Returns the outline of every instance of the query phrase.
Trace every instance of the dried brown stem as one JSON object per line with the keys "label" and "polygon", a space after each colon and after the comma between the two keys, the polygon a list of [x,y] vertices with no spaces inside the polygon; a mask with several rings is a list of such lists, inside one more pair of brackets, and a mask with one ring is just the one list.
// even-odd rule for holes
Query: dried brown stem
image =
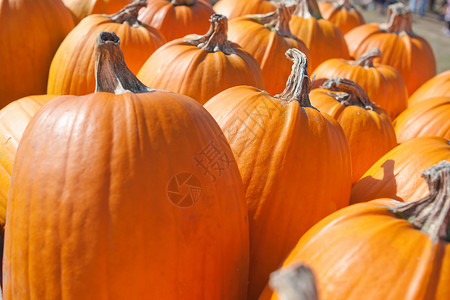
{"label": "dried brown stem", "polygon": [[264,25],[272,31],[276,31],[279,35],[292,38],[297,39],[290,31],[289,22],[291,18],[291,13],[289,9],[282,3],[280,3],[276,10],[272,12],[267,14],[257,15],[253,15],[252,18],[262,25]]}
{"label": "dried brown stem", "polygon": [[368,96],[365,90],[359,85],[355,82],[344,78],[331,78],[326,81],[321,87],[337,93],[330,93],[329,95],[333,97],[343,105],[347,106],[354,105],[362,107],[368,110],[373,110],[374,104],[370,101]]}
{"label": "dried brown stem", "polygon": [[442,161],[422,173],[422,177],[426,180],[429,190],[429,195],[415,202],[409,203],[402,203],[395,207],[389,209],[400,217],[408,220],[417,228],[425,232],[430,236],[435,244],[441,239],[450,241],[450,163],[447,161]]}
{"label": "dried brown stem", "polygon": [[185,41],[188,43],[196,46],[209,52],[218,52],[220,51],[226,54],[231,54],[235,52],[230,41],[229,42],[227,38],[228,26],[228,22],[226,17],[219,14],[215,14],[210,17],[211,26],[208,32],[204,35],[197,38],[197,39]]}
{"label": "dried brown stem", "polygon": [[295,6],[291,6],[292,14],[303,18],[309,18],[313,17],[316,19],[321,19],[323,18],[321,14],[316,0],[298,0],[297,5]]}
{"label": "dried brown stem", "polygon": [[388,7],[387,22],[379,25],[380,30],[390,33],[394,33],[398,35],[403,35],[408,34],[406,35],[414,36],[412,29],[412,15],[408,7],[400,2],[393,4]]}
{"label": "dried brown stem", "polygon": [[350,63],[350,64],[354,65],[358,65],[363,67],[368,68],[374,67],[373,62],[373,61],[375,58],[382,57],[382,54],[379,48],[375,48],[367,52],[362,55],[356,60]]}
{"label": "dried brown stem", "polygon": [[131,26],[143,26],[143,23],[139,22],[137,18],[138,18],[138,14],[139,12],[142,8],[147,6],[148,2],[147,0],[137,0],[132,3],[126,6],[118,12],[114,14],[108,16],[111,20],[117,23],[121,23],[122,24],[127,23]]}
{"label": "dried brown stem", "polygon": [[172,5],[177,6],[183,6],[181,5],[187,6],[191,6],[195,4],[196,0],[168,0]]}
{"label": "dried brown stem", "polygon": [[270,275],[269,286],[277,293],[279,300],[318,300],[318,295],[314,275],[311,269],[300,263],[292,267],[283,269],[274,272]]}
{"label": "dried brown stem", "polygon": [[295,48],[291,48],[286,51],[286,55],[293,63],[292,70],[287,82],[285,90],[280,94],[274,96],[274,97],[282,99],[287,102],[294,101],[294,100],[299,102],[301,106],[306,107],[312,107],[309,98],[309,94],[311,86],[311,82],[308,75],[307,70],[308,65],[306,55],[299,50]]}
{"label": "dried brown stem", "polygon": [[95,68],[96,88],[96,92],[107,92],[117,94],[121,94],[126,92],[139,93],[154,91],[147,87],[137,79],[135,75],[129,70],[124,61],[124,57],[120,47],[120,39],[114,32],[101,32],[98,36],[95,47],[96,59]]}

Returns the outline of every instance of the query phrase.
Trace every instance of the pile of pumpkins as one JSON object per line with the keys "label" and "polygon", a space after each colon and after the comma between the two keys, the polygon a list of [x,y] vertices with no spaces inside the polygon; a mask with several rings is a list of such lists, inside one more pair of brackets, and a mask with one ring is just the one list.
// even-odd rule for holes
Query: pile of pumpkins
{"label": "pile of pumpkins", "polygon": [[386,23],[365,24],[362,15],[346,0],[319,3],[315,0],[278,1],[256,0],[221,0],[213,5],[207,0],[0,0],[0,223],[4,240],[2,283],[3,299],[220,299],[247,300],[290,299],[450,299],[450,70],[436,75],[436,61],[428,41],[412,32],[412,13],[400,2],[389,7]]}

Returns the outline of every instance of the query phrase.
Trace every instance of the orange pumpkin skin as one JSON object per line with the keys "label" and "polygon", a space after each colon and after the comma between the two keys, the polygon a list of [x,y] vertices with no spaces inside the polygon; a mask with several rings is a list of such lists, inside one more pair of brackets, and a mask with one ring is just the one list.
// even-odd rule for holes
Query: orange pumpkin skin
{"label": "orange pumpkin skin", "polygon": [[391,120],[394,120],[397,115],[407,108],[408,104],[408,96],[406,86],[400,74],[392,67],[378,63],[374,64],[367,60],[359,62],[359,60],[354,61],[350,60],[336,58],[327,60],[321,64],[315,69],[316,80],[318,83],[321,79],[338,78],[345,78],[353,81],[359,84],[367,93],[371,101],[384,109],[388,114]]}
{"label": "orange pumpkin skin", "polygon": [[430,79],[426,82],[410,96],[409,101],[409,105],[412,105],[421,101],[431,98],[443,96],[450,97],[450,70],[438,74]]}
{"label": "orange pumpkin skin", "polygon": [[274,16],[276,20],[278,17],[278,23],[284,23],[285,31],[272,28],[263,23],[264,18],[270,15],[255,15],[240,17],[230,21],[228,35],[231,40],[239,45],[253,56],[260,65],[265,84],[265,90],[272,94],[281,93],[284,89],[288,78],[291,72],[292,64],[285,56],[285,52],[291,48],[296,48],[303,52],[307,57],[310,63],[311,54],[306,45],[289,31],[289,24],[290,14],[284,5],[278,8]]}
{"label": "orange pumpkin skin", "polygon": [[[168,92],[149,89],[141,84],[124,65],[121,55],[117,36],[109,32],[99,35],[97,69],[97,93],[84,96],[63,96],[53,99],[34,116],[23,135],[12,172],[7,215],[3,277],[4,297],[10,299],[245,299],[248,274],[248,223],[242,183],[232,152],[216,122],[204,108],[191,98]],[[104,90],[108,76],[115,75]],[[105,91],[124,92],[116,95]],[[126,84],[140,92],[136,94]],[[110,47],[117,51],[105,52]]]}
{"label": "orange pumpkin skin", "polygon": [[[350,54],[353,58],[358,57],[369,50],[375,47],[379,48],[384,56],[376,59],[375,62],[392,66],[400,73],[406,84],[409,96],[426,81],[433,77],[436,73],[436,63],[432,48],[424,38],[415,35],[411,32],[410,28],[400,29],[400,33],[397,32],[397,28],[388,29],[380,28],[380,24],[376,23],[371,23],[360,26],[348,32],[345,36],[349,48]],[[387,24],[381,24],[382,27]],[[407,16],[402,17],[407,18]]]}
{"label": "orange pumpkin skin", "polygon": [[213,7],[215,12],[219,14],[225,15],[230,20],[241,16],[255,14],[263,14],[271,12],[276,10],[276,5],[270,1],[266,0],[219,0]]}
{"label": "orange pumpkin skin", "polygon": [[[289,102],[252,87],[239,86],[228,89],[217,95],[205,104],[206,108],[218,122],[234,153],[244,184],[249,213],[250,235],[250,266],[248,299],[257,299],[269,278],[269,274],[277,268],[304,232],[317,221],[334,211],[348,204],[351,181],[351,166],[348,144],[341,128],[333,118],[311,107],[302,107],[297,100]],[[318,168],[322,164],[330,167]]]}
{"label": "orange pumpkin skin", "polygon": [[424,180],[420,177],[420,173],[437,163],[443,160],[450,160],[450,142],[444,138],[438,137],[419,137],[406,142],[399,145],[387,153],[374,164],[361,178],[352,188],[350,202],[351,204],[368,201],[380,198],[390,198],[405,202],[409,202],[414,201],[428,194],[428,187]]}
{"label": "orange pumpkin skin", "polygon": [[344,3],[330,2],[326,1],[318,2],[319,9],[323,17],[332,23],[339,28],[342,33],[345,34],[352,29],[365,23],[364,19],[360,12],[346,0],[342,2]]}
{"label": "orange pumpkin skin", "polygon": [[[385,299],[391,300],[402,299],[431,299],[442,300],[450,298],[450,289],[448,283],[450,279],[450,243],[441,239],[436,244],[428,234],[413,227],[409,221],[398,218],[388,207],[393,206],[388,198],[352,205],[332,214],[318,223],[303,236],[284,262],[282,269],[300,261],[314,270],[319,295],[321,299],[351,300],[362,299],[372,300]],[[279,299],[267,286],[259,300],[275,300]]]}
{"label": "orange pumpkin skin", "polygon": [[398,116],[393,123],[399,144],[417,137],[426,136],[439,136],[450,140],[450,97],[436,97],[434,98],[430,98],[425,101],[422,101],[411,106]]}
{"label": "orange pumpkin skin", "polygon": [[163,0],[151,0],[148,5],[139,12],[139,19],[140,21],[161,31],[167,40],[168,41],[183,37],[190,34],[202,34],[208,31],[210,24],[209,20],[210,16],[214,14],[211,4],[207,1],[197,0],[177,0],[173,1]]}
{"label": "orange pumpkin skin", "polygon": [[132,26],[127,23],[117,23],[111,19],[111,16],[101,15],[90,15],[81,21],[70,33],[61,44],[53,59],[50,70],[47,94],[64,95],[84,95],[94,92],[95,88],[95,75],[94,68],[95,64],[94,47],[88,45],[93,45],[98,34],[103,31],[114,32],[121,38],[121,45],[128,67],[136,74],[151,54],[157,49],[165,43],[165,39],[159,31],[143,24]]}
{"label": "orange pumpkin skin", "polygon": [[363,174],[381,157],[397,145],[395,132],[389,117],[382,108],[375,106],[371,109],[364,107],[364,105],[344,105],[336,99],[338,91],[331,91],[325,88],[313,89],[310,94],[311,104],[323,113],[327,113],[337,120],[343,129],[348,141],[351,154],[352,166],[352,183],[356,183]]}
{"label": "orange pumpkin skin", "polygon": [[[137,76],[143,83],[154,88],[166,90],[190,96],[202,104],[215,95],[228,88],[242,84],[264,88],[264,83],[260,67],[255,59],[246,51],[238,45],[226,40],[226,18],[220,15],[213,15],[212,21],[216,29],[210,31],[204,36],[187,36],[183,39],[178,39],[167,43],[152,54],[142,67]],[[202,39],[212,33],[217,38],[216,32],[224,32],[219,41],[207,44],[212,48],[204,49],[202,43],[195,45]]]}
{"label": "orange pumpkin skin", "polygon": [[46,90],[49,68],[53,57],[59,45],[74,26],[70,13],[60,0],[0,0],[0,102],[0,109],[12,101],[30,95],[45,94]]}
{"label": "orange pumpkin skin", "polygon": [[322,19],[316,0],[299,0],[296,11],[294,11],[290,24],[291,32],[304,42],[311,52],[312,60],[310,67],[313,70],[325,60],[333,58],[340,58],[349,59],[350,57],[347,44],[341,31],[334,25],[330,21]]}
{"label": "orange pumpkin skin", "polygon": [[38,95],[25,97],[12,102],[2,109],[0,111],[0,142],[1,140],[0,154],[0,226],[4,228],[6,217],[6,210],[7,198],[9,189],[10,177],[13,164],[16,154],[18,145],[25,129],[33,115],[47,102],[56,97],[55,95]]}
{"label": "orange pumpkin skin", "polygon": [[62,0],[67,8],[71,11],[76,24],[77,24],[84,18],[89,15],[94,14],[111,14],[116,12],[126,5],[131,3],[134,0]]}

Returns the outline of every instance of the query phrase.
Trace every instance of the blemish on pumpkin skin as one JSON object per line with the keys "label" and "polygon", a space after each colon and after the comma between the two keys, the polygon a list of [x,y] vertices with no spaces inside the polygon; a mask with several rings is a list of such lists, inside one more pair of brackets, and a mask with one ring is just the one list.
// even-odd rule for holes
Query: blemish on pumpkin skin
{"label": "blemish on pumpkin skin", "polygon": [[10,137],[12,136],[8,137],[4,142],[5,147],[9,141],[10,141],[12,137]]}

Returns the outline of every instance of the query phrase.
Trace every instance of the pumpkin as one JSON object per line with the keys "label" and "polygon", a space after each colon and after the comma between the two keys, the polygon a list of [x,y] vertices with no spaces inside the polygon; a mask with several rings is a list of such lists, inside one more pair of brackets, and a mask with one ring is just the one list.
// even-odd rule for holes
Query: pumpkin
{"label": "pumpkin", "polygon": [[397,145],[395,132],[389,117],[384,110],[371,102],[364,89],[356,83],[347,79],[341,78],[334,78],[325,82],[320,89],[313,89],[310,94],[311,104],[323,113],[327,113],[337,120],[342,127],[348,140],[351,154],[353,183],[357,182],[362,175],[381,157]]}
{"label": "pumpkin", "polygon": [[293,5],[291,9],[293,12],[290,24],[291,32],[306,44],[311,53],[312,63],[310,67],[313,70],[325,60],[333,58],[339,58],[350,59],[348,47],[341,31],[329,21],[322,18],[316,0],[299,0],[295,9]]}
{"label": "pumpkin", "polygon": [[439,136],[450,140],[450,97],[435,97],[417,103],[411,106],[403,112],[395,119],[393,123],[399,144],[417,137],[424,136]]}
{"label": "pumpkin", "polygon": [[132,72],[136,73],[155,50],[165,43],[165,39],[160,32],[144,24],[137,20],[137,16],[140,9],[146,5],[147,0],[139,0],[125,7],[117,13],[112,15],[91,15],[82,20],[64,40],[56,53],[51,65],[47,92],[48,94],[65,95],[83,95],[94,92],[95,88],[95,74],[94,69],[95,65],[94,44],[98,34],[103,31],[111,31],[116,33],[120,37],[125,58]]}
{"label": "pumpkin", "polygon": [[45,94],[49,69],[53,57],[59,45],[74,26],[70,13],[60,0],[0,0],[0,98],[0,108],[19,98],[35,94]]}
{"label": "pumpkin", "polygon": [[311,54],[305,44],[295,36],[291,34],[289,27],[289,22],[291,15],[289,10],[284,4],[280,4],[276,11],[263,15],[251,15],[240,17],[230,21],[228,33],[229,38],[255,57],[261,68],[265,84],[266,91],[273,94],[281,93],[285,89],[285,84],[290,74],[292,65],[289,60],[285,60],[285,52],[291,48],[296,48],[306,54],[309,63]]}
{"label": "pumpkin", "polygon": [[[422,175],[429,185],[430,193],[423,198],[413,203],[393,203],[387,199],[349,206],[329,216],[318,223],[303,236],[284,262],[281,270],[299,262],[307,265],[315,271],[318,293],[322,299],[350,300],[363,299],[371,300],[386,299],[431,299],[442,300],[450,298],[450,235],[450,198],[450,162],[444,161],[429,169]],[[267,288],[259,300],[280,299]]]}
{"label": "pumpkin", "polygon": [[426,183],[420,178],[420,173],[442,160],[450,160],[450,145],[449,141],[441,137],[419,137],[401,144],[396,147],[387,153],[376,162],[360,179],[352,188],[350,202],[351,204],[382,198],[391,198],[399,201],[406,202],[414,201],[426,195],[428,191]]}
{"label": "pumpkin", "polygon": [[412,105],[421,101],[431,98],[442,96],[450,97],[450,70],[438,74],[426,82],[410,96],[409,101],[409,105]]}
{"label": "pumpkin", "polygon": [[96,54],[97,92],[84,96],[63,96],[56,98],[40,109],[30,122],[21,140],[13,169],[8,201],[3,276],[4,297],[8,299],[202,299],[245,299],[248,273],[248,232],[247,215],[241,178],[229,145],[221,136],[220,127],[203,107],[191,98],[177,94],[148,88],[138,81],[125,64],[119,46],[119,39],[114,33],[99,33]]}
{"label": "pumpkin", "polygon": [[406,86],[400,74],[392,67],[373,62],[375,58],[383,56],[378,48],[374,48],[362,55],[357,60],[336,59],[329,59],[318,66],[315,70],[316,81],[318,84],[324,82],[330,78],[336,78],[340,77],[348,79],[355,82],[359,85],[367,92],[369,99],[384,109],[392,120],[400,113],[407,108],[408,102],[408,98]]}
{"label": "pumpkin", "polygon": [[346,41],[349,46],[350,54],[353,58],[358,57],[369,50],[378,47],[384,55],[380,58],[375,59],[375,62],[392,66],[400,73],[406,84],[409,96],[426,81],[436,74],[436,61],[431,47],[425,39],[413,33],[412,28],[412,15],[408,8],[400,2],[389,6],[387,19],[387,23],[383,24],[374,23],[362,25],[348,32],[345,36]]}
{"label": "pumpkin", "polygon": [[190,96],[202,104],[215,95],[230,87],[238,85],[249,85],[264,89],[264,83],[260,67],[255,59],[247,52],[227,39],[228,22],[225,16],[216,14],[211,17],[211,28],[204,36],[187,36],[183,39],[177,39],[166,44],[153,53],[142,67],[137,75],[142,82],[154,88],[168,90]]}
{"label": "pumpkin", "polygon": [[10,178],[12,167],[16,154],[18,145],[25,129],[33,115],[46,103],[57,96],[54,95],[38,95],[36,96],[28,96],[12,102],[2,109],[0,111],[0,139],[1,143],[0,152],[0,226],[1,234],[2,236],[6,218],[6,207],[9,188]]}
{"label": "pumpkin", "polygon": [[219,14],[225,15],[230,20],[241,16],[255,14],[265,14],[271,12],[275,10],[277,6],[269,0],[219,0],[213,7],[215,12]]}
{"label": "pumpkin", "polygon": [[67,8],[71,11],[76,24],[77,24],[84,18],[89,15],[94,14],[111,14],[116,12],[122,8],[126,5],[130,4],[131,0],[62,0]]}
{"label": "pumpkin", "polygon": [[139,20],[144,23],[161,31],[162,33],[168,41],[183,37],[190,34],[207,32],[210,26],[209,19],[214,12],[210,3],[205,0],[151,0],[148,5],[139,12]]}
{"label": "pumpkin", "polygon": [[338,209],[348,205],[351,182],[351,165],[349,148],[343,130],[332,117],[321,113],[310,105],[309,96],[310,81],[306,71],[307,63],[306,56],[297,49],[293,48],[287,51],[287,55],[294,64],[284,92],[274,96],[251,86],[239,86],[228,89],[217,95],[206,103],[205,107],[217,121],[230,144],[236,159],[244,184],[249,213],[250,235],[250,266],[248,299],[257,299],[268,280],[271,272],[275,271],[304,232],[323,217]]}
{"label": "pumpkin", "polygon": [[365,21],[361,13],[351,4],[349,0],[335,0],[333,1],[326,1],[318,2],[319,9],[323,17],[331,22],[340,29],[340,31],[344,34],[352,29],[365,23]]}

